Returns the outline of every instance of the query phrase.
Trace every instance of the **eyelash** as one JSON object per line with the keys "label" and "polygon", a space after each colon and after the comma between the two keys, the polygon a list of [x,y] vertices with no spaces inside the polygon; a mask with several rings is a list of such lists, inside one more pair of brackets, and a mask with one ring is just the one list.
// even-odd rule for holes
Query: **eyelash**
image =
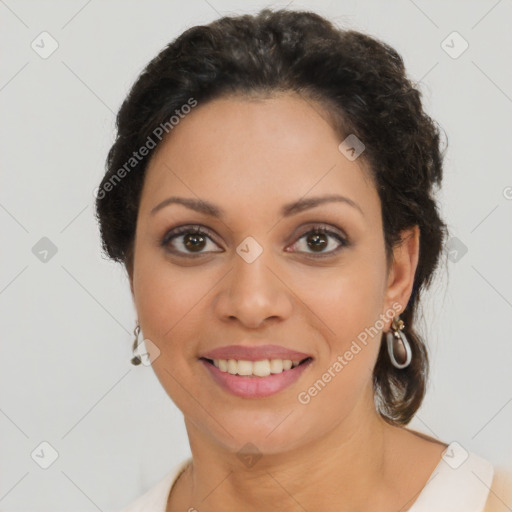
{"label": "eyelash", "polygon": [[[194,258],[200,257],[208,253],[207,252],[197,253],[184,253],[169,248],[170,242],[181,235],[188,234],[199,234],[205,236],[214,242],[212,235],[209,230],[197,225],[188,225],[173,229],[166,233],[161,242],[162,247],[170,253],[185,257]],[[340,244],[338,248],[325,253],[305,253],[314,259],[320,259],[334,256],[344,247],[349,245],[348,241],[342,236],[336,232],[322,225],[313,225],[310,229],[302,234],[293,245],[306,236],[310,234],[325,234],[331,236],[337,240]]]}

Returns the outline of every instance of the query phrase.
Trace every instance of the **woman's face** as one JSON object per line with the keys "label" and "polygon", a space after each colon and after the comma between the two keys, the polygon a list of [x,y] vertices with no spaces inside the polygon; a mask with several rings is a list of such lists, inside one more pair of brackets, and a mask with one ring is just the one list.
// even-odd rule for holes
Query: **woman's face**
{"label": "woman's face", "polygon": [[[320,113],[320,107],[292,94],[256,101],[230,97],[199,105],[183,118],[154,154],[147,171],[137,221],[133,272],[129,277],[143,335],[161,351],[151,365],[165,390],[183,413],[187,424],[210,440],[234,452],[250,442],[262,452],[273,453],[293,449],[326,435],[351,418],[361,421],[373,413],[372,375],[383,330],[388,330],[392,316],[403,309],[409,297],[416,261],[406,252],[399,272],[387,272],[379,195],[358,159],[351,161],[337,148],[342,141]],[[236,345],[255,348],[274,344],[313,358],[298,367],[265,377],[232,375],[200,358],[214,349]],[[209,202],[222,215],[211,215],[207,209],[197,211],[176,202],[160,205],[170,197]],[[308,208],[308,200],[336,196],[347,199],[322,202]],[[268,359],[286,359],[288,355],[275,352]],[[298,201],[305,201],[305,207],[283,208]],[[268,372],[265,362],[257,364],[262,373]],[[258,354],[242,359],[263,360]],[[273,371],[279,371],[279,363],[272,362]],[[276,392],[275,381],[285,387]],[[172,238],[179,227],[187,228]],[[192,233],[199,226],[202,234]]]}

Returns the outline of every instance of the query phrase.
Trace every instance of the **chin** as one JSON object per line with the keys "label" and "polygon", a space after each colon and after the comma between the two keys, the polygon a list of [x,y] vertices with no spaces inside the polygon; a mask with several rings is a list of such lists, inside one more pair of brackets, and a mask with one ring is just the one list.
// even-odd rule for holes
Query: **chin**
{"label": "chin", "polygon": [[277,455],[295,449],[304,443],[307,430],[302,422],[299,426],[292,418],[293,413],[287,418],[289,411],[284,414],[278,415],[274,413],[266,415],[264,412],[242,413],[238,416],[234,413],[223,416],[224,420],[222,424],[225,430],[215,422],[215,426],[209,423],[205,428],[214,430],[214,432],[210,430],[210,435],[216,437],[218,441],[226,450],[242,456],[244,452],[266,455]]}

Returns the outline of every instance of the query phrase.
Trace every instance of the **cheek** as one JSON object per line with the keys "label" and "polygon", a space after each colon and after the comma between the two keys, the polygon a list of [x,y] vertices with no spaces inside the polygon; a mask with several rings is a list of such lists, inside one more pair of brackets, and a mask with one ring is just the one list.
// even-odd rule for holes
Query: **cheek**
{"label": "cheek", "polygon": [[[208,285],[206,279],[192,278],[191,274],[173,268],[167,263],[158,263],[154,260],[151,265],[145,264],[142,256],[138,262],[138,273],[134,273],[134,285],[138,317],[143,330],[144,338],[148,339],[158,347],[159,355],[152,363],[152,368],[164,389],[175,404],[182,410],[190,412],[191,403],[189,394],[197,395],[195,380],[200,362],[197,359],[197,342],[200,331],[199,327],[204,323],[204,313],[201,309],[208,297],[207,293],[214,284]],[[201,413],[193,408],[195,416]]]}
{"label": "cheek", "polygon": [[135,305],[144,336],[149,339],[159,347],[163,355],[174,345],[179,338],[184,339],[183,329],[192,322],[198,322],[194,317],[194,313],[201,298],[206,292],[198,279],[190,280],[190,273],[173,266],[157,251],[148,249],[141,244],[135,251],[134,271],[133,284]]}
{"label": "cheek", "polygon": [[378,268],[377,259],[365,263],[364,259],[355,256],[337,268],[323,269],[321,273],[317,269],[303,272],[294,279],[294,291],[312,312],[316,316],[321,320],[322,331],[327,339],[331,340],[337,349],[341,349],[361,332],[375,324],[381,312],[385,294],[383,289],[385,266]]}
{"label": "cheek", "polygon": [[181,272],[175,268],[171,270],[171,266],[167,264],[144,265],[142,261],[139,261],[139,269],[144,269],[134,275],[135,301],[139,319],[146,337],[154,339],[155,343],[162,344],[165,350],[174,349],[179,339],[183,340],[192,339],[195,325],[196,334],[201,321],[199,313],[201,308],[201,301],[207,300],[207,292],[213,287],[208,285],[207,279],[201,279],[199,275],[192,277],[190,272]]}
{"label": "cheek", "polygon": [[326,425],[335,423],[341,418],[348,416],[360,401],[365,392],[370,397],[373,370],[378,356],[381,340],[380,324],[378,322],[382,300],[381,291],[373,275],[366,273],[353,271],[329,280],[329,287],[315,297],[310,294],[309,300],[304,300],[308,304],[314,304],[314,313],[320,317],[322,321],[316,323],[324,347],[309,379],[299,398],[304,417],[317,414],[324,419]]}
{"label": "cheek", "polygon": [[303,274],[296,282],[298,286],[298,294],[313,313],[310,317],[310,322],[315,322],[324,346],[314,372],[308,384],[312,385],[311,394],[306,389],[305,401],[311,400],[313,408],[333,408],[333,414],[342,416],[348,413],[355,404],[372,379],[372,375],[380,347],[382,323],[380,319],[384,297],[383,288],[385,265],[378,266],[379,258],[365,257],[361,254],[354,254],[352,258],[347,258],[344,265],[326,272],[322,275],[318,273]]}

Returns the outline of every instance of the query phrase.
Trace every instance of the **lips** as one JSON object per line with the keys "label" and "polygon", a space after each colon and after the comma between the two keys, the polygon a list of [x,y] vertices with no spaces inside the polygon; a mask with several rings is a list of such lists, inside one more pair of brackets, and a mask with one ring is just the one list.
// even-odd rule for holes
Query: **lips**
{"label": "lips", "polygon": [[257,361],[265,359],[300,360],[313,357],[310,354],[288,349],[282,346],[268,344],[266,345],[251,346],[239,345],[233,345],[216,348],[200,355],[199,359],[229,359],[253,361]]}
{"label": "lips", "polygon": [[220,388],[229,393],[240,398],[249,399],[256,399],[268,397],[277,394],[296,383],[304,373],[308,371],[312,364],[312,359],[308,358],[301,364],[293,368],[271,375],[264,377],[234,375],[223,371],[208,362],[205,358],[201,358],[201,363],[213,380]]}

